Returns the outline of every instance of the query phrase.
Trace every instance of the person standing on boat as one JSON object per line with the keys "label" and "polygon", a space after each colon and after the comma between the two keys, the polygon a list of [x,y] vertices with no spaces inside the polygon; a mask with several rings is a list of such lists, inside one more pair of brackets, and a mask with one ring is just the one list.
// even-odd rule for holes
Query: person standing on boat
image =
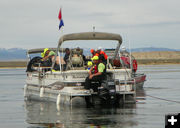
{"label": "person standing on boat", "polygon": [[106,64],[107,62],[107,58],[108,58],[107,54],[103,51],[102,52],[102,47],[98,47],[97,52],[96,50],[96,55],[100,57],[102,57],[102,61]]}
{"label": "person standing on boat", "polygon": [[69,60],[70,53],[70,49],[68,48],[66,48],[65,51],[65,55],[63,59],[65,63],[63,69],[64,70],[66,70],[67,64]]}
{"label": "person standing on boat", "polygon": [[106,70],[104,63],[103,65],[101,58],[100,60],[98,56],[94,56],[92,59],[94,64],[96,65],[89,70],[89,76],[86,78],[85,83],[85,89],[90,89],[91,87],[91,83],[92,81],[97,82],[101,82],[104,78],[105,80],[105,68]]}
{"label": "person standing on boat", "polygon": [[65,50],[65,55],[63,59],[64,59],[65,63],[67,63],[70,55],[70,50],[71,49],[67,48]]}
{"label": "person standing on boat", "polygon": [[96,54],[95,50],[93,49],[90,50],[90,51],[92,55],[93,58]]}

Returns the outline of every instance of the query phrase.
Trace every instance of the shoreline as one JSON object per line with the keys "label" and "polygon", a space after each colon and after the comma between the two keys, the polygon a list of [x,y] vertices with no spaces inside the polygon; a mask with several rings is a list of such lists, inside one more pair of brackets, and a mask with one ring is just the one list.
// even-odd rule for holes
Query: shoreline
{"label": "shoreline", "polygon": [[[142,60],[137,60],[138,65],[140,66],[143,65],[141,66],[146,65],[180,65],[180,59],[169,59],[163,60],[165,59],[160,60],[154,59],[140,59]],[[20,69],[18,68],[22,69],[26,69],[27,62],[25,61],[0,61],[0,69]]]}

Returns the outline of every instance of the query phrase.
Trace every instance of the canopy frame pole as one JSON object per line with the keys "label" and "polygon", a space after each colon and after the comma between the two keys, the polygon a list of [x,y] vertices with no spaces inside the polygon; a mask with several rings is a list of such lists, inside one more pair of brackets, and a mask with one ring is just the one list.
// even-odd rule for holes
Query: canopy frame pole
{"label": "canopy frame pole", "polygon": [[117,45],[114,56],[114,59],[116,59],[118,52],[120,48],[121,43],[119,42]]}
{"label": "canopy frame pole", "polygon": [[60,71],[62,71],[61,64],[61,55],[59,51],[58,50],[59,61],[59,65]]}

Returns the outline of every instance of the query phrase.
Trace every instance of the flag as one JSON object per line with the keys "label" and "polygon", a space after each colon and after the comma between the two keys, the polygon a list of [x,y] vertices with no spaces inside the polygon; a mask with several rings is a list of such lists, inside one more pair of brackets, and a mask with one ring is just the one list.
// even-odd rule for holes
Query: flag
{"label": "flag", "polygon": [[65,25],[64,24],[62,17],[61,10],[60,8],[58,19],[59,18],[60,21],[59,26],[59,31],[61,27]]}

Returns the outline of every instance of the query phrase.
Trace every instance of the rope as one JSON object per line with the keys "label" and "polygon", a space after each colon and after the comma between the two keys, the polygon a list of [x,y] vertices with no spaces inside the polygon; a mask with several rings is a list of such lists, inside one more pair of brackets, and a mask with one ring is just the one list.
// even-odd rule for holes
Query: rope
{"label": "rope", "polygon": [[162,98],[157,97],[149,95],[145,95],[156,99],[157,99],[170,102],[180,103],[180,101],[171,100]]}

